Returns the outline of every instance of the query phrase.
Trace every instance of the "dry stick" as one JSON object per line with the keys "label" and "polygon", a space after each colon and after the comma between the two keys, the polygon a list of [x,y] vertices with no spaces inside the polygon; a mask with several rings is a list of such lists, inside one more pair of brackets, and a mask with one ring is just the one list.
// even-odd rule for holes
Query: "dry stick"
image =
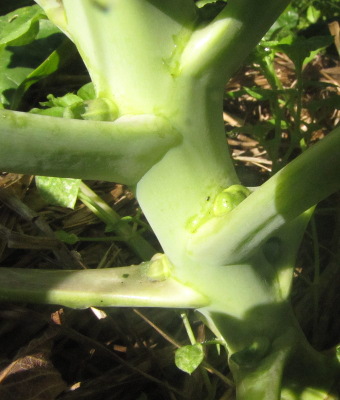
{"label": "dry stick", "polygon": [[138,310],[137,309],[133,309],[134,312],[138,315],[154,329],[166,340],[172,344],[177,348],[179,348],[182,346],[177,342],[170,336],[162,330],[144,315]]}
{"label": "dry stick", "polygon": [[14,232],[1,224],[0,225],[0,239],[2,237],[7,244],[8,248],[19,249],[34,249],[56,250],[60,249],[61,242],[55,238],[51,237],[43,237],[35,236]]}
{"label": "dry stick", "polygon": [[82,334],[71,328],[63,326],[60,326],[60,328],[63,332],[69,336],[79,340],[80,341],[89,344],[105,354],[123,365],[133,371],[141,375],[147,379],[160,385],[182,397],[187,398],[185,395],[167,383],[160,380],[147,373],[142,371],[138,368],[133,366],[129,363],[121,358],[111,350],[107,348],[99,342]]}

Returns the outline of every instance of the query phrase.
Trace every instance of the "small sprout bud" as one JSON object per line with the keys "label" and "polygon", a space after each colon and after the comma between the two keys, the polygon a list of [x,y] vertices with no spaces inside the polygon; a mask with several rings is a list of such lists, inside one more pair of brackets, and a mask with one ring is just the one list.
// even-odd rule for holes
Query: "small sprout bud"
{"label": "small sprout bud", "polygon": [[171,270],[171,266],[170,262],[166,256],[166,255],[160,253],[156,253],[148,263],[145,263],[146,269],[145,267],[144,273],[150,281],[162,281],[169,277],[170,275]]}
{"label": "small sprout bud", "polygon": [[84,102],[84,111],[81,115],[83,119],[87,120],[104,121],[114,121],[118,116],[118,109],[115,103],[108,99],[104,98],[99,98],[92,100],[88,100]]}
{"label": "small sprout bud", "polygon": [[250,190],[245,187],[241,185],[232,185],[218,194],[215,199],[213,208],[213,212],[215,216],[221,216],[231,211],[235,208],[250,194]]}

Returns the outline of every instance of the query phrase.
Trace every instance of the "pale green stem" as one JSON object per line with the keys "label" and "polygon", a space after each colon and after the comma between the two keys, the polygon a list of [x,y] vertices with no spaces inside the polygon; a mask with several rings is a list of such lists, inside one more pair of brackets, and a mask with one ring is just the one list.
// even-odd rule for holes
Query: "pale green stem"
{"label": "pale green stem", "polygon": [[331,194],[340,189],[340,158],[336,149],[340,149],[340,128],[336,128],[333,132],[301,155],[275,175],[254,192],[237,207],[227,215],[213,218],[200,228],[191,238],[188,243],[187,251],[191,253],[193,257],[201,261],[210,262],[210,254],[214,253],[214,262],[220,265],[236,263],[248,258],[263,242],[279,228],[288,222],[293,220],[303,212]]}
{"label": "pale green stem", "polygon": [[68,25],[67,29],[89,71],[98,96],[112,99],[117,105],[121,115],[128,114],[153,113],[165,115],[167,110],[173,84],[173,69],[177,62],[178,55],[190,35],[197,18],[197,10],[192,0],[164,0],[160,1],[138,0],[124,0],[108,1],[106,6],[100,7],[92,0],[63,0]]}
{"label": "pale green stem", "polygon": [[229,363],[236,385],[237,400],[310,400],[337,399],[333,386],[338,380],[340,376],[339,364],[333,359],[315,351],[306,340],[294,316],[290,306],[287,302],[276,303],[259,305],[250,310],[242,319],[237,319],[225,312],[210,314],[210,320],[214,322],[212,326],[222,338],[228,339],[227,346],[229,353]]}
{"label": "pale green stem", "polygon": [[196,29],[186,47],[181,58],[181,73],[197,77],[209,75],[209,79],[215,82],[224,83],[240,66],[246,57],[255,46],[261,39],[271,25],[288,5],[290,0],[277,0],[273,1],[261,0],[254,1],[244,0],[230,0],[224,9],[211,23],[206,26]]}
{"label": "pale green stem", "polygon": [[57,304],[75,308],[124,306],[131,307],[145,307],[196,308],[208,303],[207,299],[202,295],[170,278],[162,280],[150,279],[147,274],[149,262],[138,266],[76,271],[0,268],[0,301]]}
{"label": "pale green stem", "polygon": [[62,1],[46,0],[35,0],[35,2],[41,6],[44,10],[46,14],[51,20],[54,24],[58,26],[63,32],[69,36],[67,29],[67,19],[65,15],[63,3]]}
{"label": "pale green stem", "polygon": [[1,126],[0,135],[0,170],[21,173],[51,176],[113,181],[129,184],[134,184],[156,163],[161,159],[168,149],[179,143],[181,139],[165,119],[151,115],[124,116],[113,122],[72,120],[5,110],[0,110],[0,122]]}
{"label": "pale green stem", "polygon": [[181,316],[183,323],[187,333],[188,337],[190,341],[191,345],[195,345],[197,342],[195,336],[191,327],[190,322],[188,318],[187,313],[182,313]]}
{"label": "pale green stem", "polygon": [[225,188],[239,182],[228,150],[222,115],[222,91],[208,86],[204,82],[178,77],[177,82],[177,88],[170,94],[173,100],[169,109],[170,119],[175,129],[181,134],[183,141],[177,146],[168,151],[166,155],[146,173],[136,186],[136,196],[147,219],[161,244],[164,251],[176,266],[180,266],[187,258],[186,243],[190,234],[190,221],[195,215],[203,214],[206,207],[212,207],[213,201],[218,193]]}

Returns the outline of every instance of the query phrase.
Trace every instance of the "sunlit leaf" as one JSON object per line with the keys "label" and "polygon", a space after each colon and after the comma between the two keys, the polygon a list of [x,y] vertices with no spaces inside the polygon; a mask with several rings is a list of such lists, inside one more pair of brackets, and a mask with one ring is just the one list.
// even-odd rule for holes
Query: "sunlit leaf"
{"label": "sunlit leaf", "polygon": [[31,43],[35,38],[39,30],[39,20],[42,18],[46,18],[44,13],[39,6],[35,5],[35,6],[24,7],[16,10],[4,16],[0,17],[0,30],[1,34],[0,41],[0,45],[22,46]]}
{"label": "sunlit leaf", "polygon": [[317,22],[321,15],[321,11],[317,9],[312,5],[310,5],[307,9],[307,20],[312,24]]}
{"label": "sunlit leaf", "polygon": [[81,87],[77,92],[77,95],[83,99],[84,100],[91,100],[95,98],[95,91],[94,86],[92,82],[89,82]]}
{"label": "sunlit leaf", "polygon": [[[6,107],[10,107],[15,109],[25,91],[32,83],[26,84],[24,82],[28,77],[40,64],[44,62],[60,43],[63,39],[63,35],[49,20],[38,20],[39,27],[39,31],[35,39],[32,43],[20,46],[8,46],[4,45],[0,46],[0,101]],[[35,75],[32,84],[38,80]],[[26,85],[21,87],[19,85]],[[16,92],[18,88],[19,93]]]}
{"label": "sunlit leaf", "polygon": [[178,368],[185,372],[190,374],[196,370],[203,360],[204,356],[203,347],[201,344],[190,345],[184,346],[176,350],[175,357],[175,363]]}
{"label": "sunlit leaf", "polygon": [[[32,85],[58,71],[61,67],[67,63],[74,54],[75,50],[73,43],[66,39],[58,46],[58,48],[54,51],[39,65],[33,71],[29,73],[26,77],[20,84],[16,90],[11,103],[11,108],[17,109],[20,102],[22,98],[26,92]],[[52,29],[54,30],[54,26]]]}
{"label": "sunlit leaf", "polygon": [[49,203],[54,205],[58,205],[64,207],[74,208],[75,203],[77,199],[80,184],[82,180],[76,179],[66,178],[44,177],[38,176],[40,177],[36,177],[36,183],[40,193],[45,200]]}

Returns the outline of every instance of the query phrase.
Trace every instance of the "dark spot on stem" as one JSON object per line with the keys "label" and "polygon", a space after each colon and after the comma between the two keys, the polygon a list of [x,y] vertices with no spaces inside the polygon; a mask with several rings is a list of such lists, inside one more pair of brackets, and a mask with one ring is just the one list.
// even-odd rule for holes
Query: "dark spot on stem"
{"label": "dark spot on stem", "polygon": [[280,238],[276,237],[271,237],[271,238],[267,240],[263,247],[263,253],[268,262],[272,264],[278,261],[280,258],[282,254],[282,242]]}

